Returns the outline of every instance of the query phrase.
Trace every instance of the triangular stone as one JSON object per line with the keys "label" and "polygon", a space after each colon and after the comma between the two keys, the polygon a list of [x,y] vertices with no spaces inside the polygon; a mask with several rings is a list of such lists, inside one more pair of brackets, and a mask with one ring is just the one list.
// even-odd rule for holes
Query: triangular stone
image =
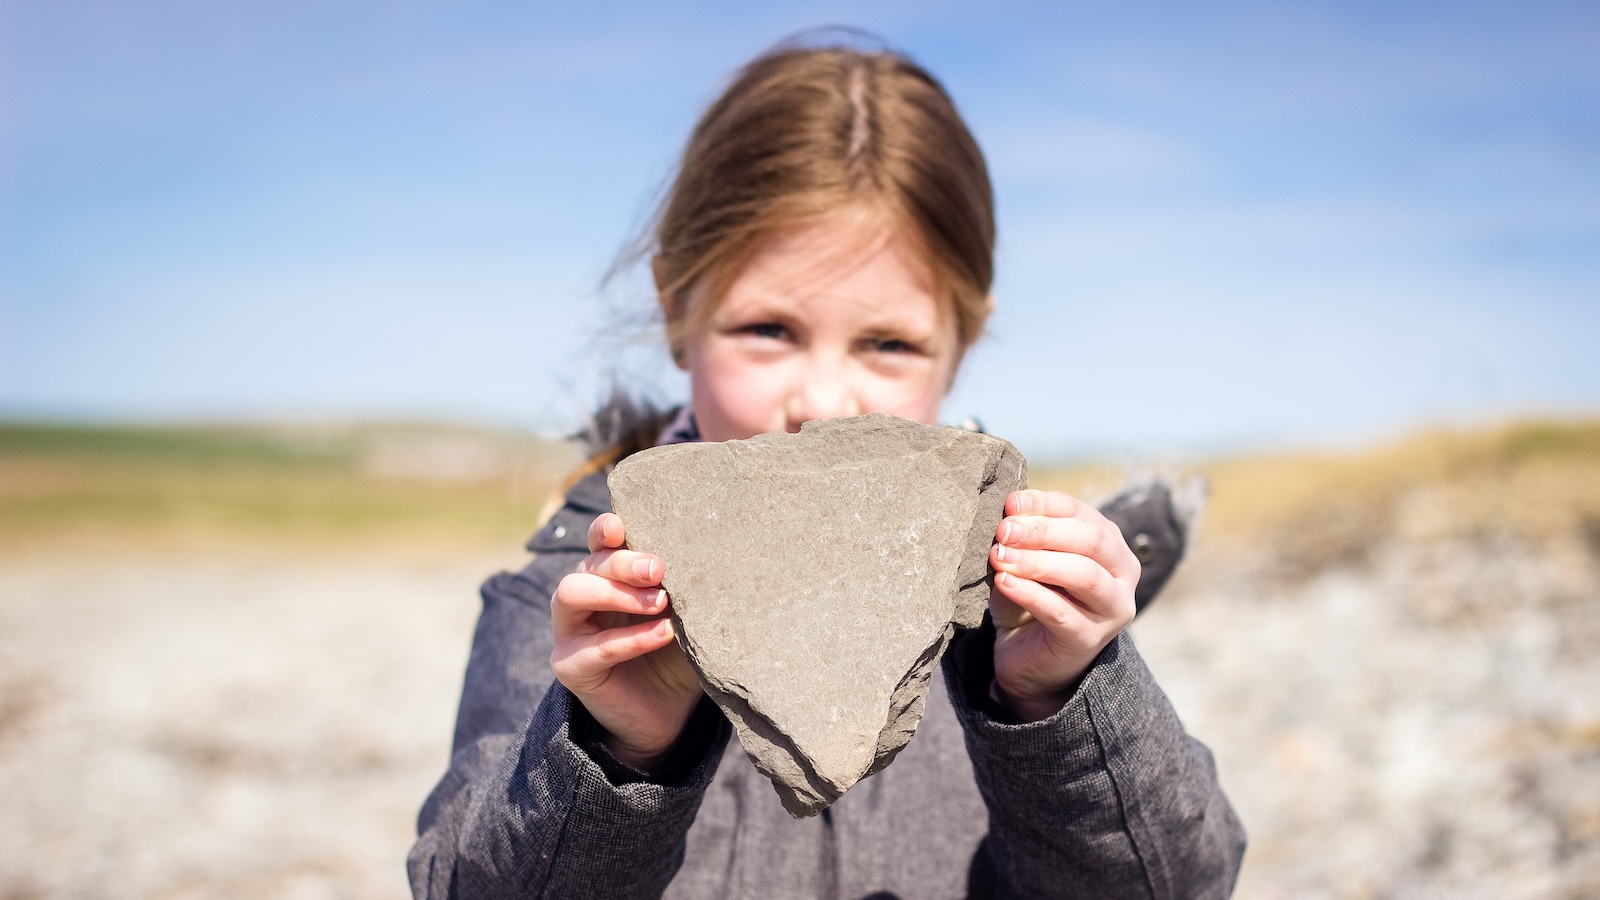
{"label": "triangular stone", "polygon": [[816,814],[860,779],[885,767],[912,736],[922,714],[930,677],[955,628],[979,625],[993,584],[987,556],[1008,493],[1026,486],[1026,461],[1010,443],[986,435],[875,414],[807,423],[798,434],[772,433],[744,441],[669,445],[635,454],[618,465],[608,479],[614,508],[624,521],[630,547],[662,556],[679,640],[707,692],[726,713],[755,766],[773,781],[786,809],[797,817]]}

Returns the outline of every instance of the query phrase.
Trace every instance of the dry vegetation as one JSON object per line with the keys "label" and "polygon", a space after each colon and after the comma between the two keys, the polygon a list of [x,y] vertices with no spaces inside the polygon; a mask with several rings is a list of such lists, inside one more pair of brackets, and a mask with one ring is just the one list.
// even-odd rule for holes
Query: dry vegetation
{"label": "dry vegetation", "polygon": [[[1378,451],[1351,457],[1295,456],[1222,462],[1204,469],[1215,487],[1216,500],[1208,511],[1206,535],[1237,552],[1250,543],[1288,573],[1308,576],[1335,566],[1369,560],[1387,541],[1431,542],[1512,537],[1538,542],[1569,540],[1600,541],[1600,425],[1543,423],[1512,426],[1471,434],[1431,433]],[[1273,539],[1269,548],[1259,540],[1265,534]]]}
{"label": "dry vegetation", "polygon": [[[379,897],[405,894],[401,864],[415,808],[442,768],[480,578],[514,563],[571,451],[531,437],[420,426],[370,428],[76,429],[6,426],[0,433],[0,897]],[[1135,630],[1143,651],[1192,730],[1209,744],[1252,838],[1240,897],[1586,897],[1600,894],[1600,422],[1565,422],[1424,435],[1362,454],[1240,458],[1198,464],[1213,493],[1191,561]],[[1034,483],[1072,490],[1115,485],[1113,469],[1041,469]]]}
{"label": "dry vegetation", "polygon": [[[1212,552],[1254,553],[1303,576],[1366,558],[1378,546],[1391,539],[1432,540],[1513,533],[1537,541],[1578,534],[1600,541],[1600,422],[1543,422],[1518,424],[1471,432],[1428,432],[1382,448],[1355,454],[1289,454],[1206,461],[1190,468],[1208,481],[1210,492],[1202,532]],[[1101,464],[1039,471],[1033,478],[1035,485],[1078,492],[1117,484],[1119,470]]]}

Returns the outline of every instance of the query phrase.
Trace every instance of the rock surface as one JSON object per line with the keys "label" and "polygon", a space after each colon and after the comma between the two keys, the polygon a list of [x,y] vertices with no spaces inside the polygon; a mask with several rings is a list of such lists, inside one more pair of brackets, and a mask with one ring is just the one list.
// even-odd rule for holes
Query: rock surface
{"label": "rock surface", "polygon": [[911,738],[921,717],[929,679],[955,628],[979,625],[993,585],[987,555],[1008,493],[1026,486],[1026,461],[1011,444],[990,436],[877,414],[807,423],[798,434],[767,434],[745,441],[672,445],[639,453],[621,462],[609,478],[614,508],[627,526],[629,547],[663,556],[678,638],[707,692],[727,714],[756,767],[772,780],[786,809],[797,817],[816,814],[862,778],[885,767]]}

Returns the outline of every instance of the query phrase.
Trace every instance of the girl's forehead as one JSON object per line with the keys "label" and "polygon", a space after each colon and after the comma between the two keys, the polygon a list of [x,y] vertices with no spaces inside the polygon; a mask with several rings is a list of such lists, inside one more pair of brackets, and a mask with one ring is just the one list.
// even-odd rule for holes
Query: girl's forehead
{"label": "girl's forehead", "polygon": [[934,289],[925,267],[899,235],[880,223],[846,219],[830,220],[769,241],[752,253],[730,284],[724,302],[771,300],[773,294],[792,300],[831,294],[864,294],[881,299],[892,297],[933,297]]}
{"label": "girl's forehead", "polygon": [[864,327],[898,327],[932,331],[942,318],[937,299],[914,264],[895,242],[881,241],[873,245],[836,248],[824,253],[780,252],[754,258],[726,292],[716,316],[724,318],[768,315],[780,318],[848,319],[848,323]]}
{"label": "girl's forehead", "polygon": [[772,236],[757,246],[746,265],[760,264],[768,269],[800,274],[832,275],[845,273],[868,263],[884,252],[906,257],[902,263],[915,267],[917,262],[908,251],[909,244],[883,216],[864,209],[851,207],[834,213],[808,225]]}

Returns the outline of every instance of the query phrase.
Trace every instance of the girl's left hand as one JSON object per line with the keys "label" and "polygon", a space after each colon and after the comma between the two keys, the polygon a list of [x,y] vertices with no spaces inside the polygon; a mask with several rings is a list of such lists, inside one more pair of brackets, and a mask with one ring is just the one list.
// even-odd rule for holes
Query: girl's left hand
{"label": "girl's left hand", "polygon": [[1098,653],[1132,621],[1136,609],[1134,596],[1142,568],[1117,526],[1093,507],[1063,493],[1029,490],[1010,494],[991,554],[997,590],[989,604],[997,633],[994,651],[995,686],[1000,700],[1025,720],[1036,721],[1059,712]]}

